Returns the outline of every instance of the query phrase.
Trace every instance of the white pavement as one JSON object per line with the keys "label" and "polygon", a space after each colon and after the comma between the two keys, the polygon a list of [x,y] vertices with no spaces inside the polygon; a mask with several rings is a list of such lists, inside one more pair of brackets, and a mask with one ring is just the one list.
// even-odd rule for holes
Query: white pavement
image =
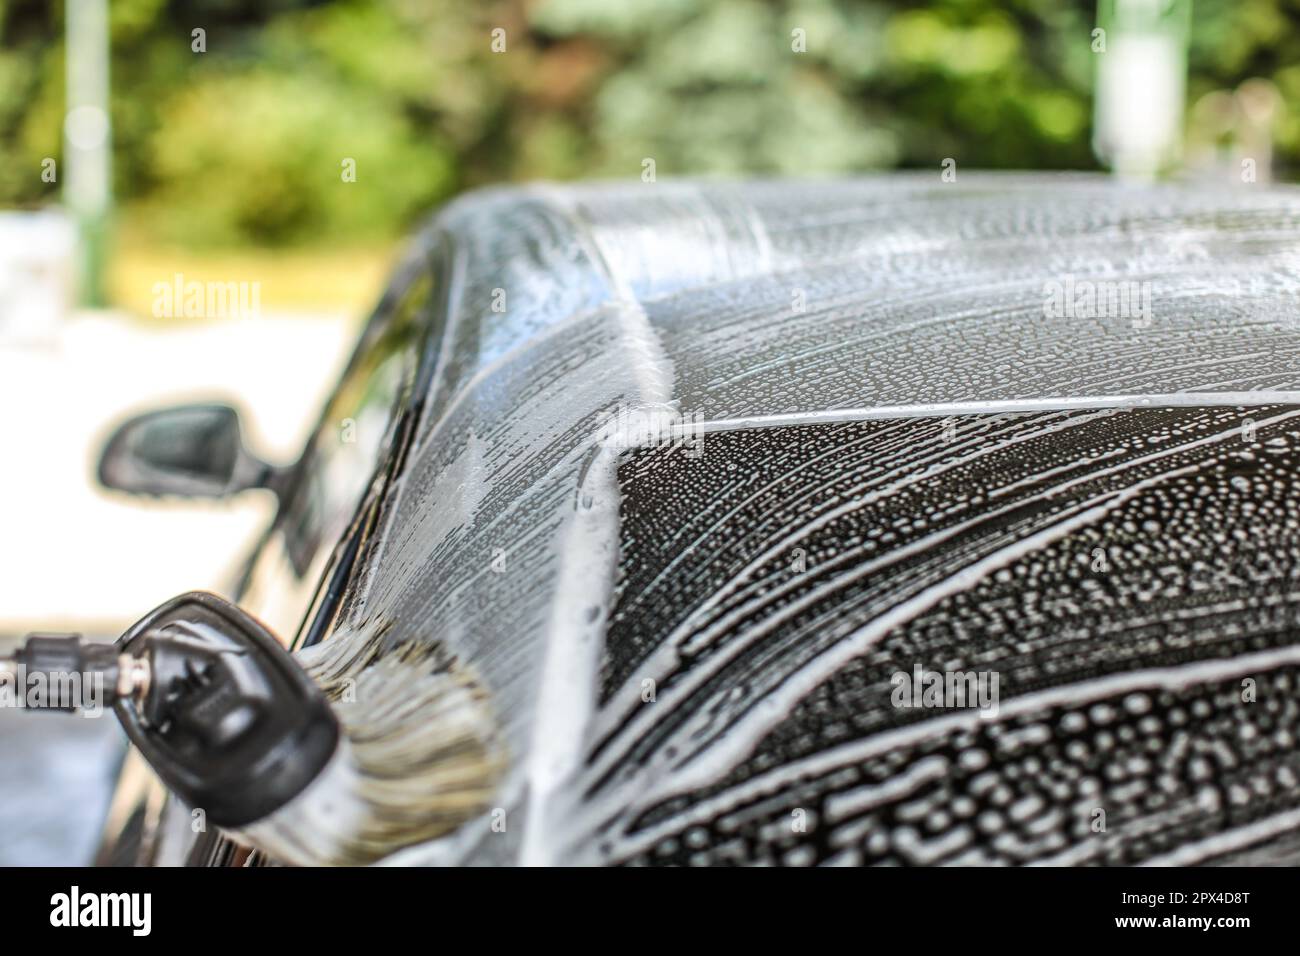
{"label": "white pavement", "polygon": [[250,446],[274,461],[292,461],[340,370],[359,327],[353,316],[266,315],[257,319],[170,325],[129,321],[105,312],[83,312],[69,319],[49,346],[0,346],[0,617],[0,635],[43,629],[112,635],[169,596],[194,588],[224,589],[232,571],[272,512],[268,493],[250,492],[229,503],[155,502],[103,492],[94,481],[99,444],[113,424],[134,411],[179,401],[226,399],[243,408]]}

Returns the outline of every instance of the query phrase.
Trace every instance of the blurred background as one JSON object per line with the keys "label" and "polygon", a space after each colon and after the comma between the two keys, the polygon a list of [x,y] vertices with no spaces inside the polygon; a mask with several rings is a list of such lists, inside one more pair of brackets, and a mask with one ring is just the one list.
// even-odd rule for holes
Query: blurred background
{"label": "blurred background", "polygon": [[[482,184],[539,179],[637,178],[651,157],[658,176],[843,174],[900,168],[1110,169],[1125,177],[1198,176],[1230,186],[1293,177],[1300,166],[1300,0],[860,0],[335,0],[0,0],[0,389],[8,438],[0,447],[0,645],[31,630],[76,630],[107,638],[172,594],[198,587],[226,590],[232,570],[271,516],[270,496],[253,493],[228,504],[141,503],[97,490],[92,473],[105,429],[130,411],[186,399],[233,398],[246,410],[254,445],[278,461],[293,460],[408,232],[448,197]],[[48,718],[39,727],[81,757],[55,760],[24,714],[0,713],[0,742],[7,764],[0,788],[0,863],[88,860],[120,742],[114,722]],[[238,287],[238,308],[186,310],[170,294],[195,282]]]}

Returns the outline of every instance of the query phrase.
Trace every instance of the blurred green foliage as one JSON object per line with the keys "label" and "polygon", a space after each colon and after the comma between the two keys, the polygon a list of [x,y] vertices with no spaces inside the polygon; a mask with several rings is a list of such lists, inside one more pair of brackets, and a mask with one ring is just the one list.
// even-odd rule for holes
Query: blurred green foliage
{"label": "blurred green foliage", "polygon": [[[465,187],[501,180],[640,175],[642,158],[654,157],[659,175],[821,173],[901,166],[935,167],[949,155],[968,168],[1089,168],[1096,165],[1090,148],[1092,0],[866,0],[490,0],[474,4],[445,0],[111,0],[115,179],[118,206],[154,236],[191,245],[274,244],[369,240],[397,236],[432,205]],[[40,179],[41,160],[61,155],[63,4],[46,0],[0,0],[0,204],[26,206],[55,200],[57,187]],[[1189,96],[1261,76],[1273,79],[1290,104],[1300,103],[1300,35],[1293,29],[1300,0],[1195,0]],[[1289,105],[1278,133],[1281,165],[1300,159],[1300,112]],[[206,30],[206,53],[190,50],[194,28]],[[357,183],[343,183],[341,165],[355,159]],[[505,52],[493,52],[494,29],[504,29]]]}

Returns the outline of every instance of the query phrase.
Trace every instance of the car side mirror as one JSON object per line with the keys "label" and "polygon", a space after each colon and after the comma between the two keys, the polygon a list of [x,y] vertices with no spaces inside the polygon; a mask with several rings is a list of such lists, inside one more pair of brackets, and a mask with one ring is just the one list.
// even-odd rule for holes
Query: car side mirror
{"label": "car side mirror", "polygon": [[119,425],[105,445],[98,466],[98,479],[105,487],[134,494],[204,498],[223,498],[248,489],[278,487],[279,470],[250,452],[244,444],[239,412],[225,404],[195,404],[169,407],[140,414]]}

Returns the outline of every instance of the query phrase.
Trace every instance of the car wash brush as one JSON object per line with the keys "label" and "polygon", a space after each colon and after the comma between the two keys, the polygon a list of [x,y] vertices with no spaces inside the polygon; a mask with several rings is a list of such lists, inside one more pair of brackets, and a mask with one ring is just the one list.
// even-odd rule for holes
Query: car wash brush
{"label": "car wash brush", "polygon": [[380,631],[363,641],[327,641],[293,656],[255,618],[215,595],[195,591],[169,601],[135,624],[114,645],[84,644],[75,636],[32,635],[14,656],[0,662],[0,682],[41,690],[33,704],[49,709],[86,710],[111,705],[134,745],[173,794],[235,840],[263,851],[277,861],[299,865],[353,865],[373,862],[397,850],[448,833],[488,805],[502,761],[485,690],[438,648],[416,643],[388,644]]}

